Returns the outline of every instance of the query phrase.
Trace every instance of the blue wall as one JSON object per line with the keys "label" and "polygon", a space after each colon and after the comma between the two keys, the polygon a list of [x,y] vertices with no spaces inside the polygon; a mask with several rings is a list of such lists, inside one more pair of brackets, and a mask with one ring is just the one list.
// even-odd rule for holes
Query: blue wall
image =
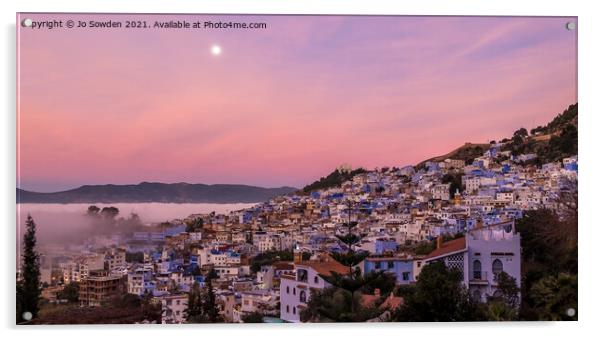
{"label": "blue wall", "polygon": [[[371,261],[367,258],[364,262],[364,273],[367,274],[374,271],[387,271],[393,273],[396,277],[397,283],[402,284],[408,284],[414,281],[413,270],[413,260],[401,260],[397,258],[392,258],[390,259],[379,259],[379,261]],[[380,264],[380,269],[376,269],[378,264]],[[404,278],[404,273],[406,278]]]}

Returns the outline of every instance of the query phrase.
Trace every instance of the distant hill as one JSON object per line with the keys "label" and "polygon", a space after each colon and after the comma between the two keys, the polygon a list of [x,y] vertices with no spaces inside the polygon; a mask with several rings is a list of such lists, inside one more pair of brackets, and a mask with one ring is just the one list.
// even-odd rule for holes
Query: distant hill
{"label": "distant hill", "polygon": [[421,162],[416,165],[417,168],[422,168],[425,164],[425,163],[430,161],[439,162],[443,161],[447,159],[454,159],[463,160],[468,163],[480,156],[489,149],[491,145],[488,143],[465,143],[465,144],[444,155],[442,155],[425,160]]}
{"label": "distant hill", "polygon": [[[533,153],[539,157],[532,162],[539,165],[545,163],[558,161],[565,157],[573,156],[577,154],[578,146],[577,142],[578,138],[577,126],[578,124],[578,104],[576,103],[571,105],[565,110],[557,115],[546,125],[532,128],[529,133],[524,127],[517,130],[512,137],[499,140],[503,145],[501,149],[505,151],[509,151],[514,155]],[[483,143],[465,143],[465,144],[446,154],[425,160],[417,164],[416,168],[423,168],[426,162],[431,161],[439,162],[448,159],[461,159],[468,163],[480,156],[491,147],[491,144]]]}
{"label": "distant hill", "polygon": [[358,168],[354,170],[341,170],[337,168],[331,173],[327,177],[322,177],[318,180],[304,187],[302,190],[303,193],[308,193],[313,191],[331,188],[335,187],[339,187],[342,183],[353,178],[357,174],[365,173],[367,171],[362,168]]}
{"label": "distant hill", "polygon": [[559,114],[550,122],[545,126],[539,126],[535,128],[531,129],[531,135],[547,135],[560,134],[567,126],[571,125],[577,127],[578,123],[578,105],[579,104],[575,103]]}
{"label": "distant hill", "polygon": [[524,127],[516,131],[511,139],[504,140],[502,150],[510,151],[514,155],[531,153],[537,155],[537,159],[533,160],[533,164],[539,165],[546,163],[559,161],[566,157],[569,157],[578,154],[578,104],[575,103],[559,114],[550,122],[546,126],[541,126],[531,129],[530,136]]}
{"label": "distant hill", "polygon": [[298,189],[292,187],[266,188],[245,185],[223,184],[216,184],[212,185],[200,184],[177,183],[173,184],[143,182],[136,185],[85,185],[75,189],[65,191],[49,193],[41,193],[17,189],[17,203],[138,203],[151,202],[174,203],[249,203],[262,202],[276,196],[294,192]]}

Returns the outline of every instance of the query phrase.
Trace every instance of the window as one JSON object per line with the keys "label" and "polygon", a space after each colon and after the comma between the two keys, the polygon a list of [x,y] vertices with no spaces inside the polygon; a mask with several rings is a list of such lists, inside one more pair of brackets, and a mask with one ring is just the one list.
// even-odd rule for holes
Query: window
{"label": "window", "polygon": [[289,313],[290,311],[290,306],[288,305],[286,305],[286,312]]}
{"label": "window", "polygon": [[494,275],[496,275],[503,271],[503,264],[499,259],[495,259],[492,264],[492,271]]}
{"label": "window", "polygon": [[302,269],[298,269],[297,272],[297,280],[301,282],[307,282],[308,280],[308,274],[307,270]]}
{"label": "window", "polygon": [[419,260],[417,263],[417,267],[420,268],[421,267],[421,263]]}
{"label": "window", "polygon": [[388,263],[387,261],[387,269],[393,269],[394,267],[394,263],[393,261],[389,261]]}
{"label": "window", "polygon": [[473,295],[473,299],[477,301],[481,301],[481,294],[479,290],[474,290]]}
{"label": "window", "polygon": [[477,280],[481,280],[482,279],[481,266],[481,262],[478,260],[474,260],[473,263],[473,279]]}
{"label": "window", "polygon": [[293,295],[296,295],[296,288],[293,288]]}
{"label": "window", "polygon": [[381,262],[375,262],[375,269],[381,269]]}
{"label": "window", "polygon": [[306,293],[305,291],[301,291],[299,297],[300,302],[306,303],[307,300]]}
{"label": "window", "polygon": [[314,277],[314,283],[317,284],[319,283],[319,279],[317,275]]}
{"label": "window", "polygon": [[404,281],[408,281],[409,279],[409,272],[403,272],[402,274],[402,278]]}
{"label": "window", "polygon": [[293,307],[293,314],[296,314],[296,307]]}
{"label": "window", "polygon": [[286,288],[286,293],[289,294],[290,292],[290,288],[288,285]]}

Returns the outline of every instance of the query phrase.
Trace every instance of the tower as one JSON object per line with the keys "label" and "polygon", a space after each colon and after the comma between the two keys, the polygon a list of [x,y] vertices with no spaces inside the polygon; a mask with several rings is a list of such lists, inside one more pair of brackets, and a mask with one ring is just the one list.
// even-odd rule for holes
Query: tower
{"label": "tower", "polygon": [[461,194],[459,193],[459,189],[456,189],[456,191],[454,195],[454,205],[458,206],[460,205],[462,201]]}

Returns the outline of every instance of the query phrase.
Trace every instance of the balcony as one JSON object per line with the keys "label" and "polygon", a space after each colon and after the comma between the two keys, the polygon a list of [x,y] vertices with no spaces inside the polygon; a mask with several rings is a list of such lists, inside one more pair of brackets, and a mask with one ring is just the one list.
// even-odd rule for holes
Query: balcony
{"label": "balcony", "polygon": [[469,282],[472,284],[487,284],[489,283],[487,271],[472,271]]}

